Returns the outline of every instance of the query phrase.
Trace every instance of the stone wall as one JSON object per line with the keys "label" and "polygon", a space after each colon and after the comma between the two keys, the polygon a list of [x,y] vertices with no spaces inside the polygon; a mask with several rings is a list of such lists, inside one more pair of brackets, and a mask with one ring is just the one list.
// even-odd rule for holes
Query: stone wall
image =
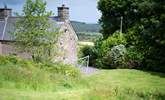
{"label": "stone wall", "polygon": [[58,42],[59,54],[57,58],[55,58],[55,60],[62,61],[65,63],[69,64],[73,64],[76,65],[77,63],[77,38],[76,34],[72,28],[69,24],[69,22],[66,22],[61,26],[62,34],[59,38]]}
{"label": "stone wall", "polygon": [[[72,64],[76,65],[77,63],[77,36],[72,27],[69,23],[69,21],[67,22],[62,23],[60,29],[62,33],[60,37],[59,36],[58,44],[57,42],[58,47],[57,49],[59,52],[57,56],[55,56],[54,61],[61,61],[67,64]],[[3,55],[16,55],[26,59],[30,59],[32,58],[29,54],[25,53],[20,53],[16,52],[15,48],[10,44],[13,42],[7,42],[4,41],[0,42],[0,54]]]}
{"label": "stone wall", "polygon": [[25,59],[31,59],[32,58],[29,54],[22,52],[24,53],[16,52],[16,51],[14,47],[12,46],[11,42],[0,42],[0,54],[5,56],[14,55],[18,56]]}

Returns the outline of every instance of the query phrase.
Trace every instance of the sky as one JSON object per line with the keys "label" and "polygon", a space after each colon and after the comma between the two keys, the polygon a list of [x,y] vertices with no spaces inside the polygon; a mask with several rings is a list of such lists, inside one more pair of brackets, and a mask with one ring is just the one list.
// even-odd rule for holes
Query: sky
{"label": "sky", "polygon": [[[99,18],[100,18],[101,14],[97,9],[97,1],[99,0],[46,0],[47,4],[47,10],[49,11],[53,11],[54,14],[57,15],[57,7],[62,6],[60,5],[64,4],[68,7],[70,8],[70,18],[71,20],[84,22],[91,23],[97,23]],[[8,8],[12,8],[14,13],[15,12],[21,13],[23,5],[24,5],[25,1],[26,0],[0,0],[0,8],[4,7],[4,4],[7,4]]]}

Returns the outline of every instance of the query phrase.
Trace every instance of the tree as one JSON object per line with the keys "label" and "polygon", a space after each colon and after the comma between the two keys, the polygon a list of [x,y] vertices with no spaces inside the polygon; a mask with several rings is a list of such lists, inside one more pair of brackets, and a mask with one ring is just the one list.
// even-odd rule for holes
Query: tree
{"label": "tree", "polygon": [[14,33],[15,38],[17,47],[18,47],[21,52],[26,52],[33,56],[32,57],[34,61],[51,60],[51,59],[55,54],[55,44],[57,40],[59,33],[59,29],[52,26],[56,23],[52,23],[54,22],[49,23],[49,19],[48,18],[51,14],[51,12],[47,12],[46,9],[46,2],[45,2],[41,0],[27,0],[25,5],[24,6],[23,10],[23,14],[21,18],[17,20],[16,24],[15,26],[16,30]]}
{"label": "tree", "polygon": [[[112,35],[115,31],[120,29],[120,18],[122,15],[123,19],[123,32],[127,35],[127,43],[128,41],[127,47],[129,47],[134,46],[136,49],[144,54],[143,65],[143,67],[145,67],[148,69],[165,72],[165,58],[164,60],[165,52],[165,30],[164,32],[165,26],[165,13],[164,15],[165,9],[165,1],[163,0],[100,0],[98,3],[98,9],[102,12],[102,16],[100,20],[100,22],[102,26],[102,33],[105,39]],[[131,30],[132,32],[129,31]]]}

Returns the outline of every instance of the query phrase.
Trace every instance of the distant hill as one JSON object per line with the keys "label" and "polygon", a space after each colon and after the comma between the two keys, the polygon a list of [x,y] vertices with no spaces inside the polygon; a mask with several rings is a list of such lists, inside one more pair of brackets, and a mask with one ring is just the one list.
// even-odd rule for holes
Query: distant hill
{"label": "distant hill", "polygon": [[100,32],[101,26],[98,24],[90,24],[82,22],[75,21],[71,21],[72,25],[75,30],[77,35],[78,35],[79,41],[93,41],[98,38],[102,36]]}
{"label": "distant hill", "polygon": [[101,28],[102,27],[98,24],[90,24],[82,22],[75,21],[71,21],[71,22],[73,26],[73,27],[77,33],[78,33],[82,32],[80,33],[85,32],[96,33],[100,33],[99,32]]}

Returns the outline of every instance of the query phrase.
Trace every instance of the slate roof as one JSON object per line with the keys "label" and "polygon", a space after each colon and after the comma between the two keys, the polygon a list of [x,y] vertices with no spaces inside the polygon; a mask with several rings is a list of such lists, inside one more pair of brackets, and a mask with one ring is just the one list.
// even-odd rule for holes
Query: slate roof
{"label": "slate roof", "polygon": [[4,21],[0,21],[0,40],[3,34],[4,27],[5,23]]}
{"label": "slate roof", "polygon": [[[6,20],[8,21],[5,21],[5,18],[4,20],[0,20],[0,41],[13,41],[14,39],[15,38],[11,35],[12,34],[10,33],[15,31],[14,26],[14,25],[18,19],[22,18],[20,17],[10,17]],[[49,17],[49,21],[52,25],[53,24],[54,27],[61,27],[59,26],[65,22],[59,22],[59,18],[57,17]],[[6,27],[5,28],[5,23],[6,23]]]}

